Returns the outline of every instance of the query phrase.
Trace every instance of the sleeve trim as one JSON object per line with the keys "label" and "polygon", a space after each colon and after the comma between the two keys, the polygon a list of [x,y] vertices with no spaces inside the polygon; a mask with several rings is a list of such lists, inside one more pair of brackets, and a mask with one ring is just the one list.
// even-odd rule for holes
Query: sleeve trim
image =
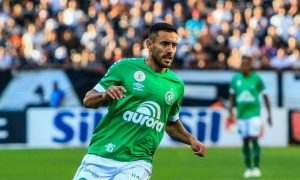
{"label": "sleeve trim", "polygon": [[101,93],[106,91],[106,89],[104,89],[104,87],[99,84],[98,84],[96,85],[95,85],[93,89]]}
{"label": "sleeve trim", "polygon": [[179,119],[179,113],[178,113],[174,116],[170,116],[168,117],[168,121],[174,122]]}
{"label": "sleeve trim", "polygon": [[264,95],[267,95],[266,89],[263,89],[261,93]]}

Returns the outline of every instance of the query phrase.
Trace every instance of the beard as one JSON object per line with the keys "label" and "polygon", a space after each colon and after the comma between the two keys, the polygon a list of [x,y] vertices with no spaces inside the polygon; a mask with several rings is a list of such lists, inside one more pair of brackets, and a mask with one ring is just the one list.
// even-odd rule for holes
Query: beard
{"label": "beard", "polygon": [[[160,55],[155,55],[159,53],[153,53],[152,56],[152,58],[155,64],[160,68],[170,68],[172,64],[173,60],[173,59],[174,58],[169,55],[164,55],[160,57],[158,56]],[[164,63],[164,59],[169,57],[171,59],[169,63],[168,62]]]}

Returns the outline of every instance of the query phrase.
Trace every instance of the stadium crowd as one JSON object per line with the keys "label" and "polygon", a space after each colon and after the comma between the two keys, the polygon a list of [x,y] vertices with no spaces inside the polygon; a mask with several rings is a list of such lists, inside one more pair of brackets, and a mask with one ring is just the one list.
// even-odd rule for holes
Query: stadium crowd
{"label": "stadium crowd", "polygon": [[225,1],[215,0],[95,0],[86,1],[65,0],[0,0],[0,70],[58,67],[63,68],[79,68],[90,69],[104,72],[113,63],[125,57],[147,57],[145,42],[147,31],[154,22],[165,21],[178,27],[179,42],[174,64],[174,68],[202,68],[235,69],[240,66],[241,55],[249,55],[255,60],[254,69],[273,69],[300,68],[300,6],[298,0],[285,1],[281,0],[268,1],[258,0]]}

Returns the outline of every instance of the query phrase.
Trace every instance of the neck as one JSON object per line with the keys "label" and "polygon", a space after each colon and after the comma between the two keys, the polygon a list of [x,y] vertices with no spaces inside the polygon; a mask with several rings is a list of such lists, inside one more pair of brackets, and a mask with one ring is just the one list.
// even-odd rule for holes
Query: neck
{"label": "neck", "polygon": [[160,72],[158,73],[165,72],[167,68],[163,68],[158,65],[151,57],[147,57],[149,58],[145,59],[145,63],[152,68],[155,72]]}
{"label": "neck", "polygon": [[245,76],[249,76],[251,73],[251,71],[245,71],[247,72],[243,72],[244,77]]}

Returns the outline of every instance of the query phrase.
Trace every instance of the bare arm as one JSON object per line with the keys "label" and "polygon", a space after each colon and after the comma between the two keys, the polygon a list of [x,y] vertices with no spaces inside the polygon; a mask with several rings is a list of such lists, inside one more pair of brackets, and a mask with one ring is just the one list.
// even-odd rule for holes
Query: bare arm
{"label": "bare arm", "polygon": [[87,92],[83,101],[84,106],[88,108],[97,108],[101,106],[106,100],[113,99],[118,99],[126,97],[126,96],[121,93],[121,90],[125,92],[126,92],[126,89],[122,86],[111,86],[104,92],[99,92],[93,89]]}
{"label": "bare arm", "polygon": [[191,147],[194,152],[194,154],[199,156],[204,157],[206,153],[206,147],[193,136],[185,129],[179,119],[174,122],[167,122],[166,129],[166,131],[170,137],[174,139],[189,145],[191,145]]}
{"label": "bare arm", "polygon": [[270,102],[268,97],[265,93],[263,96],[265,102],[266,108],[267,106],[268,116],[268,122],[270,126],[272,126],[272,122],[271,109]]}
{"label": "bare arm", "polygon": [[108,100],[108,97],[106,93],[105,92],[101,93],[93,89],[87,92],[83,101],[84,106],[88,108],[96,108],[100,107],[103,103],[104,101]]}
{"label": "bare arm", "polygon": [[235,103],[234,98],[235,100],[235,95],[234,94],[230,94],[229,98],[230,102],[229,111],[229,115],[228,119],[231,121],[235,121],[235,116],[233,112],[233,108],[235,107]]}

